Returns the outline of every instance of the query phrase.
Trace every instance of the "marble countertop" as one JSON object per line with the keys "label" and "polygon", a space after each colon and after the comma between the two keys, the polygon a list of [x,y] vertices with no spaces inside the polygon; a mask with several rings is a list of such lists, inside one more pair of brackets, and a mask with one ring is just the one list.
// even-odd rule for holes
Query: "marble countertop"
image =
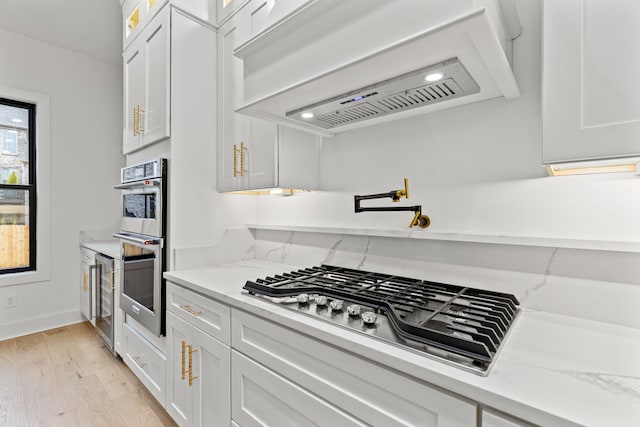
{"label": "marble countertop", "polygon": [[570,426],[637,426],[640,416],[640,330],[533,310],[522,310],[505,341],[489,374],[483,377],[374,339],[295,312],[241,292],[245,281],[296,269],[300,267],[257,260],[250,260],[200,269],[168,272],[164,275],[170,281],[221,301],[233,307],[239,308],[357,353],[364,354],[370,359],[480,403],[539,425]]}
{"label": "marble countertop", "polygon": [[106,255],[116,259],[121,259],[120,250],[120,241],[113,239],[115,240],[107,240],[88,242],[82,242],[81,246]]}

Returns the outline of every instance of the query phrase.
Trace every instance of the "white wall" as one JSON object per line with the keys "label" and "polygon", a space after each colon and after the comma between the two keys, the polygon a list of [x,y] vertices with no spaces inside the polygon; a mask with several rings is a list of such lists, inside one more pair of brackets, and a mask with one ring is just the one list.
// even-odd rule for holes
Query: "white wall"
{"label": "white wall", "polygon": [[[517,0],[524,33],[514,42],[514,72],[523,95],[515,100],[496,99],[349,132],[324,141],[321,156],[321,192],[296,195],[292,197],[259,197],[258,223],[270,224],[324,225],[406,229],[411,218],[411,213],[353,213],[353,195],[383,192],[401,188],[403,177],[409,177],[411,198],[401,204],[420,204],[432,220],[431,228],[423,231],[480,234],[498,234],[586,239],[640,241],[640,178],[629,174],[618,174],[549,178],[541,165],[542,147],[541,92],[541,1]],[[391,200],[366,201],[363,206],[392,206]]]}
{"label": "white wall", "polygon": [[[80,321],[80,289],[78,231],[83,230],[117,230],[119,226],[118,215],[118,194],[111,187],[119,181],[119,170],[125,163],[121,154],[122,126],[122,91],[121,64],[111,63],[67,50],[0,29],[0,50],[3,60],[0,69],[0,84],[48,95],[50,99],[51,183],[52,190],[51,217],[51,279],[44,282],[0,287],[0,339]],[[8,293],[17,295],[17,308],[5,308],[5,300]]]}

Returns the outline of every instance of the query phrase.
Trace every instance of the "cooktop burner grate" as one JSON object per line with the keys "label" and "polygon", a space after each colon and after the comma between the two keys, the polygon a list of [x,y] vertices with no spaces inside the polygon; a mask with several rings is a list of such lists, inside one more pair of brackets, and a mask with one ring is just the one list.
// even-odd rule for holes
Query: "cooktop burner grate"
{"label": "cooktop burner grate", "polygon": [[[303,294],[320,295],[361,305],[386,317],[398,341],[415,348],[429,348],[459,357],[482,371],[488,368],[517,314],[518,301],[513,295],[459,286],[327,265],[322,265],[246,282],[244,287],[249,293],[276,298],[297,296]],[[338,322],[337,316],[331,314],[329,309],[318,306],[316,311],[329,310],[323,317]],[[299,309],[310,314],[308,309]]]}

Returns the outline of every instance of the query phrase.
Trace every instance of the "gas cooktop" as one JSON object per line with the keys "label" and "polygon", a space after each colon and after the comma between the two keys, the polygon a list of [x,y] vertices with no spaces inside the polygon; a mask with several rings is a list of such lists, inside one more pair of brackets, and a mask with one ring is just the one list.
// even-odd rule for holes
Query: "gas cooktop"
{"label": "gas cooktop", "polygon": [[288,308],[376,338],[424,355],[435,358],[485,376],[518,313],[518,301],[513,295],[459,286],[327,265],[322,265],[246,282],[244,289],[250,293],[284,305]]}

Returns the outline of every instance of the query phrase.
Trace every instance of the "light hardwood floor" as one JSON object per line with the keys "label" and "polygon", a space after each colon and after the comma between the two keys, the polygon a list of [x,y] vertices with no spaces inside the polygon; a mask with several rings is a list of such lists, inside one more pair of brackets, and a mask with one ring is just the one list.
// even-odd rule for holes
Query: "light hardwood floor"
{"label": "light hardwood floor", "polygon": [[4,341],[0,341],[0,427],[47,426],[71,427],[102,426],[116,427],[121,426],[177,426],[171,418],[119,358],[114,357],[107,349],[91,325],[85,322]]}

